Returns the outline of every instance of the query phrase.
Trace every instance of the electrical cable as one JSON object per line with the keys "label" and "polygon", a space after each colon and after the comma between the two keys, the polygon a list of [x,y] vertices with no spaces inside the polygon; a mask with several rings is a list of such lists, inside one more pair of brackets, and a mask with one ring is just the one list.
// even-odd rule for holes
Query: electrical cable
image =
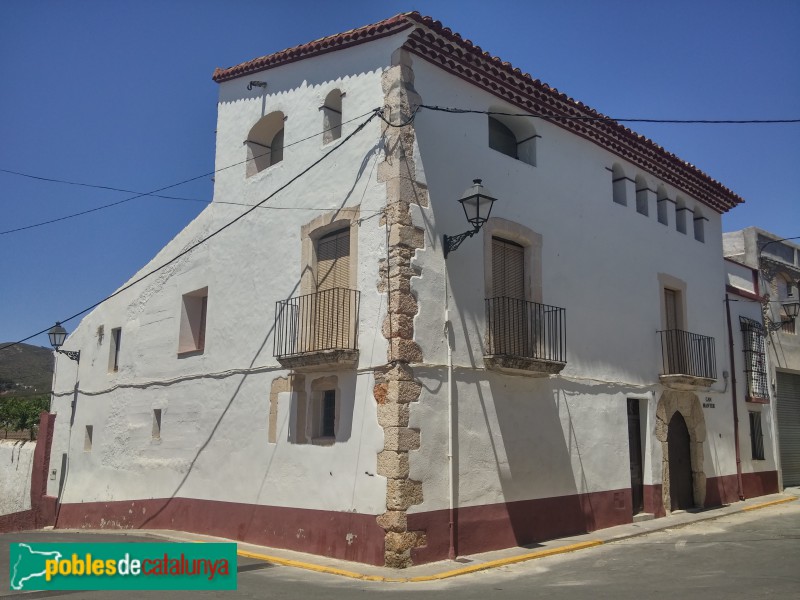
{"label": "electrical cable", "polygon": [[493,111],[424,105],[417,107],[435,111],[462,114],[479,114],[518,117],[533,117],[548,120],[602,121],[615,122],[629,122],[675,124],[787,124],[800,123],[800,119],[756,119],[734,120],[729,119],[723,120],[701,119],[661,119],[639,118],[615,118],[604,116],[552,115],[546,115],[534,113],[513,113],[498,111]]}
{"label": "electrical cable", "polygon": [[[159,192],[210,176],[223,171],[249,162],[267,154],[266,152],[238,162],[170,185],[159,188],[150,192],[137,193],[133,196],[111,203],[57,218],[4,231],[0,231],[0,235],[5,235],[38,227],[62,221],[119,205],[146,196],[165,197],[157,195]],[[108,186],[91,185],[82,183],[30,175],[6,169],[0,169],[1,172],[7,173],[39,180],[86,187],[93,187],[115,191],[126,191],[121,189]],[[333,127],[284,145],[287,148],[316,137],[332,129]],[[340,124],[344,125],[361,118],[380,109],[375,109]]]}
{"label": "electrical cable", "polygon": [[[265,198],[224,225],[205,237],[192,244],[161,265],[151,270],[97,302],[65,319],[60,319],[59,323],[65,323],[95,308],[101,304],[125,291],[164,268],[168,266],[228,228],[274,197],[306,174],[349,141],[377,116],[380,109],[375,109],[370,117],[363,122],[352,132],[338,144],[270,194]],[[48,331],[49,327],[25,338],[1,347],[0,351],[10,348]]]}

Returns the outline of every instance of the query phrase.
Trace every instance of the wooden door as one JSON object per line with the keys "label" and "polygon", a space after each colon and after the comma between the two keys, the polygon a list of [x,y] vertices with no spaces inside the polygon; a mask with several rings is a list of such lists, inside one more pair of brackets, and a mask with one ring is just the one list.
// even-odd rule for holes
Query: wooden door
{"label": "wooden door", "polygon": [[524,246],[496,237],[492,241],[492,297],[494,314],[491,325],[492,352],[495,354],[529,356],[529,344],[528,333],[529,325],[526,312]]}
{"label": "wooden door", "polygon": [[684,418],[679,412],[675,412],[669,423],[667,444],[668,448],[670,495],[671,510],[694,508],[692,471],[690,455],[690,436]]}
{"label": "wooden door", "polygon": [[627,399],[627,406],[629,445],[632,503],[632,514],[637,514],[643,510],[643,474],[641,438],[640,409],[639,401],[635,399]]}

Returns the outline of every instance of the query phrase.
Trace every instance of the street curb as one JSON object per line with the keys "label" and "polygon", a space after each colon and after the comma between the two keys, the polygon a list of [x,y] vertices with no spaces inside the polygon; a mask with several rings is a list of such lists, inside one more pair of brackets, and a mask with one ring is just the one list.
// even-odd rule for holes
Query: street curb
{"label": "street curb", "polygon": [[602,540],[594,540],[574,544],[486,562],[429,575],[406,578],[397,578],[363,574],[336,568],[266,555],[238,549],[237,554],[246,557],[277,564],[367,581],[398,583],[407,583],[433,581],[449,578],[536,559],[575,551],[604,544]]}
{"label": "street curb", "polygon": [[756,510],[763,508],[794,501],[798,499],[797,497],[790,497],[767,502],[755,505],[741,509],[740,512],[744,512]]}
{"label": "street curb", "polygon": [[[275,564],[366,581],[389,583],[410,583],[436,581],[551,556],[564,554],[640,536],[675,527],[677,525],[665,523],[663,528],[637,532],[627,535],[604,540],[592,540],[490,561],[429,575],[402,578],[377,575],[369,575],[352,571],[258,553],[245,550],[237,550],[238,555]],[[686,526],[699,522],[721,518],[733,514],[747,512],[795,501],[799,497],[789,497],[766,502],[743,508],[725,514],[711,515],[678,525]]]}

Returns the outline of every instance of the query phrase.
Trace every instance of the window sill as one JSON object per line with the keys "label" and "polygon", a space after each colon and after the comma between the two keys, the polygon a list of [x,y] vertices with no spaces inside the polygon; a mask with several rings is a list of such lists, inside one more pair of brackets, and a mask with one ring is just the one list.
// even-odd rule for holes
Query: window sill
{"label": "window sill", "polygon": [[769,399],[767,398],[755,396],[747,395],[745,399],[747,403],[764,404],[769,404]]}
{"label": "window sill", "polygon": [[333,446],[337,438],[333,437],[326,436],[324,437],[316,437],[311,440],[312,445],[323,446]]}
{"label": "window sill", "polygon": [[197,349],[193,349],[180,351],[176,354],[179,359],[188,357],[201,355],[204,354],[204,348]]}

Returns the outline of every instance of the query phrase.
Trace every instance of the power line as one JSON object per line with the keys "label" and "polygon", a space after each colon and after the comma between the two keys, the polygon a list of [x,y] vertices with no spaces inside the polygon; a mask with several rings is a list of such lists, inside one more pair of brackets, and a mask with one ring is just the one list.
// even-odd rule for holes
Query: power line
{"label": "power line", "polygon": [[[65,319],[60,319],[59,322],[65,323],[95,308],[101,304],[125,291],[164,268],[168,266],[228,228],[252,212],[260,206],[288,187],[307,173],[344,145],[358,133],[379,114],[379,108],[372,112],[370,117],[363,122],[351,133],[338,144],[314,162],[259,202],[207,236],[186,248],[164,263],[148,272],[97,302]],[[48,331],[49,327],[25,338],[1,347],[0,351],[13,347]]]}
{"label": "power line", "polygon": [[800,119],[755,119],[733,120],[729,119],[723,120],[701,119],[664,119],[642,118],[615,118],[606,116],[548,115],[533,113],[513,113],[498,111],[493,111],[424,105],[418,107],[434,111],[462,114],[479,114],[515,117],[531,117],[557,121],[562,120],[590,121],[626,122],[677,124],[785,124],[800,123]]}
{"label": "power line", "polygon": [[[147,196],[166,197],[157,195],[160,192],[201,179],[256,159],[267,154],[267,152],[239,162],[169,185],[147,192],[137,193],[133,196],[118,201],[60,217],[4,231],[0,231],[0,235],[5,235],[35,228],[88,214],[123,204],[136,199]],[[78,182],[30,175],[6,169],[0,169],[1,172],[47,181],[86,187],[94,187],[116,191],[132,192],[108,186],[91,185]],[[286,148],[314,138],[334,128],[332,127],[283,146]],[[373,110],[362,114],[341,124],[344,125],[364,117],[370,113],[375,114],[378,109]]]}

